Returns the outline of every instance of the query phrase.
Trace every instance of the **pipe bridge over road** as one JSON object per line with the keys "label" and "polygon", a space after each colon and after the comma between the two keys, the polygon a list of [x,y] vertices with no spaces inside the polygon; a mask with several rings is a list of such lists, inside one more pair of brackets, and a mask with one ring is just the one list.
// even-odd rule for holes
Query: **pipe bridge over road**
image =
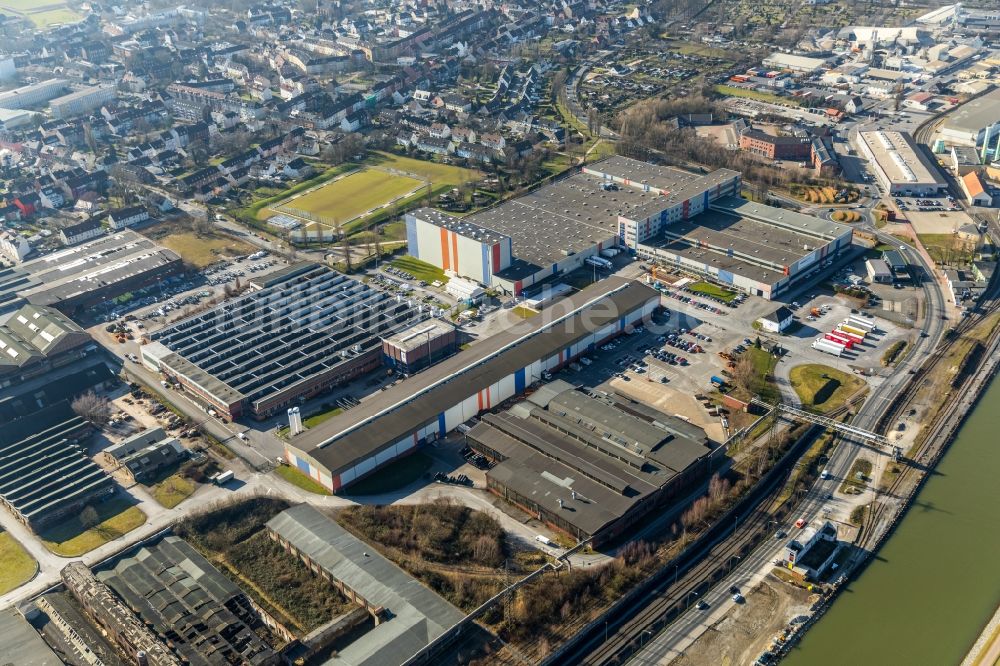
{"label": "pipe bridge over road", "polygon": [[805,421],[831,429],[843,435],[849,436],[881,446],[888,446],[890,441],[883,435],[817,414],[805,411],[780,402],[773,405],[754,396],[750,403],[769,410],[773,409],[780,413],[797,420]]}

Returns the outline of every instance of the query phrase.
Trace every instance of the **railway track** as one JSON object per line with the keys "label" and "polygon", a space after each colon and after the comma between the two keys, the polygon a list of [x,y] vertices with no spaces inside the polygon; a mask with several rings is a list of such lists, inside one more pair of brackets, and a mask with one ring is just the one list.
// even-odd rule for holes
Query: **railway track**
{"label": "railway track", "polygon": [[[976,326],[1000,311],[1000,298],[997,293],[997,282],[990,285],[990,294],[985,304],[976,312],[961,321],[947,341],[936,349],[921,366],[903,391],[879,420],[879,430],[886,431],[889,425],[898,419],[905,409],[909,407],[931,373],[943,359],[951,348]],[[923,458],[940,444],[939,436],[954,416],[949,405],[940,409],[934,416],[918,446],[908,457],[915,461]],[[883,501],[876,504],[868,514],[860,532],[861,538],[857,545],[871,552],[884,536],[884,531],[876,529],[895,505],[891,502]],[[904,466],[902,472],[879,494],[891,498],[898,497],[902,488],[918,470],[910,466]],[[951,390],[952,401],[959,400],[978,378],[974,372],[964,378],[961,384]],[[985,343],[986,349],[992,349],[1000,340],[1000,327],[996,327]]]}
{"label": "railway track", "polygon": [[621,664],[641,649],[645,638],[654,636],[701,598],[708,589],[726,576],[761,543],[770,538],[774,527],[788,515],[798,496],[778,505],[776,501],[780,495],[795,461],[789,457],[756,492],[747,516],[724,516],[702,539],[704,543],[696,543],[678,557],[674,568],[666,567],[658,573],[651,589],[632,600],[617,613],[613,612],[601,624],[584,631],[585,636],[569,650],[561,650],[544,664],[585,664],[589,666]]}

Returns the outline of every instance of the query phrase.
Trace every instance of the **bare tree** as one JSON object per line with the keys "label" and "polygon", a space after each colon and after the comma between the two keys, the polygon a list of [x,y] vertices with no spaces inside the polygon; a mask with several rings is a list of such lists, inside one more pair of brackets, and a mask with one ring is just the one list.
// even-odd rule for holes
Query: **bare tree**
{"label": "bare tree", "polygon": [[75,413],[98,427],[102,427],[109,422],[111,414],[111,408],[110,403],[106,397],[97,394],[91,390],[78,396],[72,401],[71,406]]}
{"label": "bare tree", "polygon": [[737,361],[735,366],[732,370],[733,383],[740,390],[750,393],[754,392],[756,382],[754,365],[748,356],[744,355]]}
{"label": "bare tree", "polygon": [[80,513],[79,518],[80,524],[86,529],[92,528],[98,525],[100,521],[98,512],[93,506],[89,505],[84,507]]}

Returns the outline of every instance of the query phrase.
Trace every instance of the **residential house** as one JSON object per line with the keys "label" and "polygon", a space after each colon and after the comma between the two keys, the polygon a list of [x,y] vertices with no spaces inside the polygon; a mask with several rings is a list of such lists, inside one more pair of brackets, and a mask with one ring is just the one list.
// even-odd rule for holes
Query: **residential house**
{"label": "residential house", "polygon": [[150,219],[150,215],[144,207],[138,206],[132,206],[125,208],[113,211],[108,214],[109,226],[114,230],[120,230],[127,227],[131,227],[146,221]]}
{"label": "residential house", "polygon": [[73,245],[96,238],[104,234],[104,229],[99,219],[92,218],[80,223],[68,226],[60,230],[60,237],[65,245]]}
{"label": "residential house", "polygon": [[0,233],[0,251],[6,258],[15,263],[21,263],[30,255],[33,249],[27,239],[20,235],[12,231],[1,230]]}
{"label": "residential house", "polygon": [[782,333],[794,320],[794,314],[788,307],[782,306],[774,311],[757,319],[762,331],[774,333]]}

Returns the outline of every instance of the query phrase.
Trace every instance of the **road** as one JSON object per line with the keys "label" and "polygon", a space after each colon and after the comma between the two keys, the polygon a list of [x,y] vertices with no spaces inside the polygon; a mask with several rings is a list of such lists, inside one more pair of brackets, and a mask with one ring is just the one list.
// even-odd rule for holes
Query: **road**
{"label": "road", "polygon": [[[729,612],[735,605],[728,590],[732,585],[749,590],[766,576],[774,560],[780,558],[784,550],[785,539],[776,539],[758,548],[746,557],[735,570],[702,596],[709,608],[706,612],[693,608],[682,614],[662,632],[655,636],[627,663],[645,666],[666,663],[689,648],[701,635]],[[911,369],[917,368],[932,351],[944,334],[945,321],[941,318],[945,305],[943,291],[937,281],[929,279],[923,281],[928,305],[924,326],[927,338],[918,337],[912,351],[885,379],[877,394],[869,397],[850,423],[861,428],[872,429],[884,411],[886,405],[902,388],[909,378]],[[872,449],[868,445],[841,438],[825,467],[831,472],[829,480],[818,479],[795,515],[814,525],[821,520],[826,507],[846,500],[835,497],[830,499],[848,473],[858,452]],[[923,257],[914,250],[908,248],[903,251],[908,261],[923,267],[928,275],[932,274]],[[784,526],[786,532],[794,532],[794,526]]]}

